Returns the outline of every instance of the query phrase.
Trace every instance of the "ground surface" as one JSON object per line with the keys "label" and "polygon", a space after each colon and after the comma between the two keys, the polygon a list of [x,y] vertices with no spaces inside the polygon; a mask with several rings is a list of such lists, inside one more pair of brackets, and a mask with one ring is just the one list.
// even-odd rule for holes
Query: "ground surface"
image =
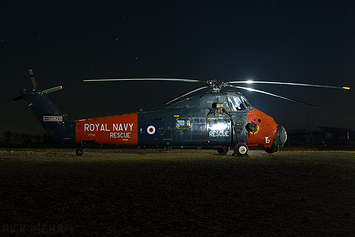
{"label": "ground surface", "polygon": [[160,153],[156,150],[120,150],[86,151],[82,157],[76,156],[73,150],[9,150],[0,150],[0,219],[1,235],[6,236],[355,236],[355,153],[336,151],[281,151],[270,155],[260,151],[250,151],[250,157],[237,157],[217,155],[216,151],[198,150],[176,150]]}

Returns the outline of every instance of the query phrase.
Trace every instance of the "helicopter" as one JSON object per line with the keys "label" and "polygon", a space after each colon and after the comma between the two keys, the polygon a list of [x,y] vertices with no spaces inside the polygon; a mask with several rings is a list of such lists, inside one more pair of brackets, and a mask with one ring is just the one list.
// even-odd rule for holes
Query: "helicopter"
{"label": "helicopter", "polygon": [[[11,100],[14,101],[24,99],[51,138],[56,141],[70,143],[81,143],[81,148],[76,149],[76,155],[81,156],[84,152],[84,143],[93,142],[100,144],[106,144],[165,147],[165,149],[176,148],[205,148],[216,149],[219,154],[227,154],[230,149],[234,149],[233,156],[243,156],[248,155],[249,147],[257,146],[261,147],[268,153],[277,152],[285,143],[287,139],[287,134],[284,127],[276,123],[272,117],[253,107],[241,93],[233,90],[222,92],[222,88],[226,87],[256,92],[313,107],[317,106],[264,91],[238,85],[239,84],[271,84],[328,88],[349,90],[351,87],[344,87],[282,82],[258,81],[229,81],[168,78],[134,78],[112,79],[91,79],[83,80],[84,82],[133,81],[170,81],[190,83],[198,83],[203,85],[184,93],[166,102],[164,108],[160,110],[140,112],[102,117],[68,121],[65,115],[58,110],[47,97],[46,94],[63,89],[59,86],[44,90],[38,90],[32,68],[29,72],[32,83],[33,89],[20,89],[20,96]],[[189,96],[202,90],[210,90],[199,95]]]}

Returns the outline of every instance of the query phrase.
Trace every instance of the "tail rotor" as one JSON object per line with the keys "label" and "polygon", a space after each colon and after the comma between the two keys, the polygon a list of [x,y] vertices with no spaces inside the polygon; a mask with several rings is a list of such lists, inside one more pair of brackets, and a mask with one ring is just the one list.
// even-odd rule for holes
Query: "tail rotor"
{"label": "tail rotor", "polygon": [[[33,90],[31,91],[36,92],[46,94],[60,90],[62,90],[63,87],[61,86],[59,86],[47,89],[42,91],[38,91],[37,88],[37,86],[33,71],[32,69],[29,69],[29,73],[33,88]],[[19,96],[12,99],[12,102],[15,102],[19,100],[23,99],[23,96]],[[27,90],[23,89],[22,91],[21,89],[21,94],[27,92]]]}

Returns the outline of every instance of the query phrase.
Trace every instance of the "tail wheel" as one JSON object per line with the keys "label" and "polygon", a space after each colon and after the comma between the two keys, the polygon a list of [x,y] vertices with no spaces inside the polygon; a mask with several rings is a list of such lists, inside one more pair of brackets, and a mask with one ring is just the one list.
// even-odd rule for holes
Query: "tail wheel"
{"label": "tail wheel", "polygon": [[85,151],[81,148],[79,148],[76,150],[76,154],[79,156],[82,156],[84,152]]}
{"label": "tail wheel", "polygon": [[246,144],[243,143],[239,143],[235,146],[234,151],[234,155],[237,156],[243,156],[248,154],[248,148]]}

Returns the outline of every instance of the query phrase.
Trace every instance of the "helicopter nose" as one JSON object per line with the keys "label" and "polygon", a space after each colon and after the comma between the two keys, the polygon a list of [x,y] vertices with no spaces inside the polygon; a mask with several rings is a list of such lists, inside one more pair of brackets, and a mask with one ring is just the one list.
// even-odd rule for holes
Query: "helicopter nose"
{"label": "helicopter nose", "polygon": [[287,135],[286,131],[283,126],[279,125],[277,125],[277,137],[273,139],[273,143],[271,148],[265,150],[269,153],[272,153],[277,151],[283,146],[287,139]]}
{"label": "helicopter nose", "polygon": [[277,139],[279,142],[279,148],[281,148],[285,143],[287,139],[287,135],[286,131],[283,126],[279,125],[278,124],[277,130],[278,132]]}

